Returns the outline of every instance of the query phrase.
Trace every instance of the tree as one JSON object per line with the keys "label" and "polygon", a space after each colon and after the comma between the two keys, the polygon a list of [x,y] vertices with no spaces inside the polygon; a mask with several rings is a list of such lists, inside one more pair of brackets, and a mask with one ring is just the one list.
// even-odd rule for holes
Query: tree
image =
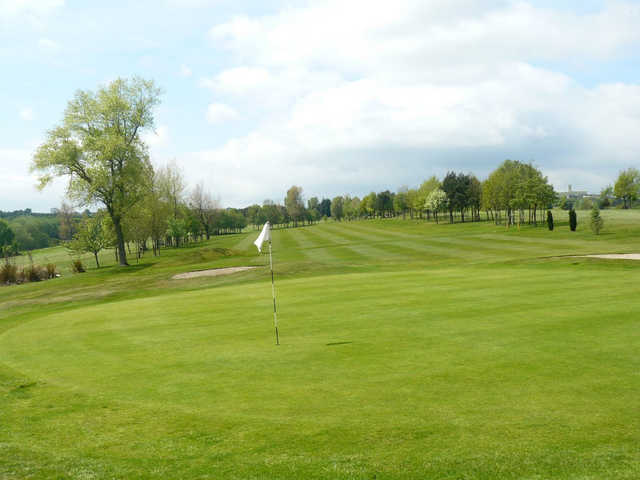
{"label": "tree", "polygon": [[187,233],[187,227],[186,222],[182,219],[173,218],[169,218],[167,222],[167,228],[166,235],[172,240],[174,247],[179,247]]}
{"label": "tree", "polygon": [[592,231],[597,235],[599,234],[604,224],[604,222],[602,218],[597,204],[595,202],[591,211],[590,222]]}
{"label": "tree", "polygon": [[[212,213],[216,206],[209,192],[205,191],[204,184],[202,183],[198,183],[190,195],[189,203],[194,215],[200,223],[201,227],[205,234],[207,241],[210,237],[211,221]],[[254,210],[254,218],[251,220],[255,220],[256,215]],[[260,207],[256,205],[258,212]]]}
{"label": "tree", "polygon": [[331,215],[331,200],[329,199],[323,198],[320,203],[319,206],[319,210],[321,218],[322,217],[330,217]]}
{"label": "tree", "polygon": [[75,218],[77,215],[71,206],[65,202],[63,202],[60,207],[57,211],[57,216],[59,220],[59,235],[61,240],[71,240],[76,232],[76,222]]}
{"label": "tree", "polygon": [[377,194],[375,200],[374,207],[379,216],[385,217],[387,213],[393,213],[393,196],[389,190],[387,190]]}
{"label": "tree", "polygon": [[307,205],[307,209],[309,213],[310,220],[313,222],[318,220],[322,217],[320,210],[320,202],[317,197],[313,197],[308,200]]}
{"label": "tree", "polygon": [[394,197],[393,206],[394,211],[396,215],[401,214],[405,219],[406,215],[406,212],[409,206],[408,201],[408,187],[401,187]]}
{"label": "tree", "polygon": [[40,173],[40,188],[44,188],[54,177],[69,176],[68,195],[82,205],[103,204],[111,218],[116,234],[120,266],[128,265],[124,245],[122,222],[128,210],[143,197],[152,169],[148,156],[148,149],[141,137],[142,132],[153,128],[153,108],[158,104],[160,92],[153,82],[137,78],[116,80],[94,91],[78,91],[67,106],[62,123],[48,132],[46,141],[38,149],[33,159],[32,170]]}
{"label": "tree", "polygon": [[552,213],[549,209],[547,212],[547,221],[548,229],[551,231],[553,231],[554,227],[554,221]]}
{"label": "tree", "polygon": [[183,173],[174,161],[168,164],[160,170],[157,175],[157,180],[161,194],[165,201],[169,204],[173,218],[176,219],[179,217],[181,207],[183,203],[184,195],[186,184]]}
{"label": "tree", "polygon": [[[448,172],[442,183],[442,189],[445,193],[447,197],[447,204],[450,216],[450,223],[454,223],[454,216],[453,218],[454,211],[460,210],[462,212],[466,205],[465,191],[466,189],[464,174],[457,174],[454,172]],[[462,220],[464,221],[464,216],[462,216]]]}
{"label": "tree", "polygon": [[78,254],[87,253],[92,253],[95,259],[97,268],[100,268],[98,253],[109,245],[109,237],[106,231],[102,215],[97,215],[93,217],[85,217],[78,229],[73,239],[68,245],[68,249]]}
{"label": "tree", "polygon": [[626,209],[630,208],[633,202],[637,199],[640,192],[640,172],[635,168],[630,168],[621,172],[614,186],[614,195],[618,198],[623,200],[623,208]]}
{"label": "tree", "polygon": [[505,160],[499,167],[490,174],[483,184],[482,193],[482,204],[487,211],[487,215],[491,214],[497,225],[501,220],[501,210],[506,212],[506,226],[514,224],[515,212],[518,212],[521,219],[526,208],[529,212],[529,223],[537,224],[537,211],[551,207],[556,195],[553,188],[539,170],[532,165],[512,160]]}
{"label": "tree", "polygon": [[344,200],[342,196],[338,196],[333,198],[331,204],[331,215],[334,220],[341,221],[344,215]]}
{"label": "tree", "polygon": [[613,186],[609,185],[608,186],[601,190],[601,192],[599,198],[599,207],[602,208],[606,208],[610,206],[611,206],[610,197],[614,196],[613,195]]}
{"label": "tree", "polygon": [[14,241],[15,235],[7,222],[1,219],[0,220],[0,253],[8,257],[8,252]]}
{"label": "tree", "polygon": [[302,196],[302,187],[296,186],[292,186],[287,192],[285,200],[285,205],[287,212],[293,221],[295,226],[297,226],[298,221],[302,220],[304,216],[304,204]]}
{"label": "tree", "polygon": [[427,208],[432,211],[437,224],[438,220],[438,213],[447,209],[447,196],[445,192],[441,189],[437,188],[430,193],[427,199],[426,204]]}
{"label": "tree", "polygon": [[576,231],[577,225],[577,217],[576,212],[573,208],[569,213],[569,217],[570,229],[572,231]]}

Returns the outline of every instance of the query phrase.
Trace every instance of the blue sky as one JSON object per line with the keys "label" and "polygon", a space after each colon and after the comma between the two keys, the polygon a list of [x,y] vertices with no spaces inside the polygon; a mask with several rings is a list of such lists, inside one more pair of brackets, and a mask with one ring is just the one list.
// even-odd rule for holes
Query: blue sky
{"label": "blue sky", "polygon": [[172,0],[149,2],[88,2],[56,0],[0,0],[0,106],[0,210],[24,208],[45,211],[60,204],[64,193],[63,181],[40,193],[28,171],[30,157],[48,129],[58,123],[67,102],[77,89],[92,89],[115,78],[139,75],[153,79],[165,91],[156,114],[156,132],[147,136],[155,164],[177,163],[191,186],[201,181],[227,206],[243,206],[269,198],[280,200],[290,184],[302,185],[306,196],[326,196],[416,185],[431,174],[442,175],[449,169],[471,171],[482,177],[507,157],[536,163],[560,191],[570,183],[576,188],[596,191],[613,181],[619,170],[640,162],[640,1],[564,1],[382,0],[261,2],[221,0]]}

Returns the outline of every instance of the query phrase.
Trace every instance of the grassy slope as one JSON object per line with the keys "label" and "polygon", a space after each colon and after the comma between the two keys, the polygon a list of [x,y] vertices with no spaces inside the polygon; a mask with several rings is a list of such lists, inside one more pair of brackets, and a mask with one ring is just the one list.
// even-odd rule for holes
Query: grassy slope
{"label": "grassy slope", "polygon": [[586,231],[586,211],[578,232],[572,234],[562,221],[554,233],[541,228],[506,229],[487,224],[441,225],[388,220],[322,225],[274,233],[274,242],[283,346],[273,347],[268,277],[265,268],[228,277],[169,281],[174,272],[220,266],[265,264],[251,249],[254,234],[218,238],[206,245],[165,252],[161,260],[149,258],[125,271],[114,266],[39,284],[0,289],[0,478],[538,478],[587,479],[640,477],[640,386],[639,263],[554,257],[581,253],[639,252],[640,218],[637,212],[605,212],[606,230],[599,238]]}

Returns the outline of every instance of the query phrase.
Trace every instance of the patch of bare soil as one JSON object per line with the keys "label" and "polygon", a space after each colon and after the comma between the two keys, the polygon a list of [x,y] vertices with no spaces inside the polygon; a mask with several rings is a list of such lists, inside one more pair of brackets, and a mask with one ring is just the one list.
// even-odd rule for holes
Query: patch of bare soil
{"label": "patch of bare soil", "polygon": [[580,257],[590,258],[613,259],[638,260],[640,260],[640,253],[634,253],[632,254],[603,254],[585,255]]}
{"label": "patch of bare soil", "polygon": [[178,274],[173,276],[172,279],[176,280],[179,279],[189,279],[193,278],[202,277],[218,276],[227,275],[243,271],[250,270],[257,268],[252,266],[242,266],[240,267],[233,267],[213,269],[198,271],[189,272]]}

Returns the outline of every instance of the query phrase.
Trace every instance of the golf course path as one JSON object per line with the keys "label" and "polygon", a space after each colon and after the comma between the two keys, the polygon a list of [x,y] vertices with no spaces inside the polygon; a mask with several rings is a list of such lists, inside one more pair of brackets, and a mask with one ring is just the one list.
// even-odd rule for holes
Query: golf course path
{"label": "golf course path", "polygon": [[175,280],[180,279],[188,279],[200,277],[217,276],[227,275],[235,273],[242,271],[251,270],[257,268],[252,266],[242,266],[240,267],[235,267],[221,268],[205,270],[189,272],[179,274],[175,275],[171,278]]}

